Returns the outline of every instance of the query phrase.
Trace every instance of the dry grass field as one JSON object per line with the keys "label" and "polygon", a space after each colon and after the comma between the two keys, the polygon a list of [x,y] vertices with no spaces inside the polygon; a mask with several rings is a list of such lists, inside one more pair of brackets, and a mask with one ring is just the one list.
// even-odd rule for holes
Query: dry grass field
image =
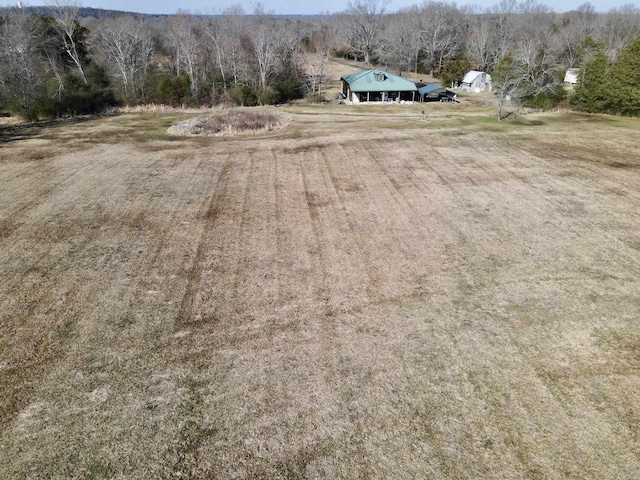
{"label": "dry grass field", "polygon": [[171,139],[166,128],[190,115],[170,112],[124,114],[43,124],[0,126],[0,478],[442,479],[637,479],[640,463],[640,120],[556,113],[528,115],[498,123],[491,107],[464,96],[459,105],[429,104],[423,121],[420,106],[292,106],[269,110],[292,118],[288,129],[249,137]]}

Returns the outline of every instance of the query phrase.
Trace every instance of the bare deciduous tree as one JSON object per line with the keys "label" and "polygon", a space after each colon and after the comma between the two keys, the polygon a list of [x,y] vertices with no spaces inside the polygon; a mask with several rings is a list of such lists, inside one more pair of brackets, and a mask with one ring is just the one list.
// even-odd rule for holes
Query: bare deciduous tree
{"label": "bare deciduous tree", "polygon": [[36,103],[43,93],[46,79],[45,74],[44,63],[39,53],[39,42],[42,31],[42,25],[34,18],[29,16],[21,10],[10,10],[7,14],[0,26],[0,93],[8,105],[29,119],[35,119],[37,115]]}
{"label": "bare deciduous tree", "polygon": [[640,10],[632,4],[626,4],[618,8],[610,10],[606,15],[601,35],[605,45],[605,51],[610,63],[614,63],[620,52],[630,45],[633,41],[640,33]]}
{"label": "bare deciduous tree", "polygon": [[473,14],[469,20],[468,32],[465,44],[467,58],[474,68],[481,71],[486,71],[492,68],[492,53],[494,48],[492,30],[493,28],[491,15],[486,14]]}
{"label": "bare deciduous tree", "polygon": [[426,65],[432,76],[436,68],[441,69],[444,60],[452,58],[459,47],[459,42],[461,33],[459,12],[455,6],[440,2],[429,2],[424,4],[423,10],[421,12],[422,26],[421,39],[422,50],[425,56]]}
{"label": "bare deciduous tree", "polygon": [[172,16],[166,35],[171,47],[175,53],[175,62],[178,75],[183,67],[189,77],[191,94],[195,96],[199,88],[199,78],[202,55],[201,49],[202,45],[202,34],[199,30],[200,24],[195,16],[183,11],[178,11],[176,15]]}
{"label": "bare deciduous tree", "polygon": [[492,10],[493,16],[493,25],[492,29],[494,36],[494,44],[492,65],[497,66],[504,57],[513,47],[513,41],[519,26],[518,22],[517,5],[515,0],[502,0],[499,4],[495,5]]}
{"label": "bare deciduous tree", "polygon": [[557,78],[558,66],[554,53],[543,43],[537,44],[533,39],[522,43],[516,53],[507,53],[494,72],[493,79],[493,89],[498,99],[498,120],[505,118],[504,107],[509,101],[516,105],[524,100],[531,99],[546,92],[550,92],[558,86]]}
{"label": "bare deciduous tree", "polygon": [[347,12],[346,12],[349,17],[349,28],[348,32],[349,36],[348,42],[351,47],[363,54],[365,63],[370,64],[372,55],[381,29],[383,16],[386,10],[386,0],[355,0],[349,2]]}
{"label": "bare deciduous tree", "polygon": [[78,16],[79,6],[77,2],[70,0],[54,0],[47,2],[59,34],[61,38],[64,50],[77,69],[84,83],[88,84],[82,63],[81,50],[77,40],[78,35],[81,30],[78,20]]}
{"label": "bare deciduous tree", "polygon": [[420,24],[421,19],[418,9],[414,6],[387,17],[383,37],[379,48],[380,54],[380,59],[386,64],[396,67],[401,74],[404,71],[412,71],[417,73],[419,54],[421,47],[421,34],[422,30]]}
{"label": "bare deciduous tree", "polygon": [[268,78],[273,72],[275,68],[277,60],[277,34],[275,22],[272,16],[265,13],[261,5],[258,5],[254,11],[251,24],[251,33],[245,37],[249,44],[255,60],[258,73],[260,89],[264,93],[267,89],[267,82]]}
{"label": "bare deciduous tree", "polygon": [[242,64],[243,51],[241,45],[241,39],[248,26],[242,7],[237,6],[226,9],[221,17],[217,19],[220,30],[220,43],[223,54],[222,57],[225,71],[230,72],[225,76],[233,78],[233,85],[238,84],[243,71]]}
{"label": "bare deciduous tree", "polygon": [[557,26],[557,32],[553,36],[553,40],[557,46],[561,58],[566,67],[577,67],[580,62],[580,53],[583,40],[587,37],[592,34],[597,24],[597,19],[594,7],[591,3],[584,3],[578,7],[577,11],[570,12],[562,16],[561,20]]}
{"label": "bare deciduous tree", "polygon": [[320,94],[324,69],[330,57],[332,50],[337,46],[335,27],[328,13],[317,17],[312,23],[309,34],[306,38],[306,51],[305,74],[309,91],[312,95]]}
{"label": "bare deciduous tree", "polygon": [[202,20],[205,35],[211,45],[216,64],[216,69],[220,75],[220,81],[222,89],[226,90],[230,83],[234,85],[238,83],[238,64],[241,48],[240,39],[243,34],[245,22],[243,18],[244,14],[241,7],[237,6],[226,10],[220,16],[204,18]]}
{"label": "bare deciduous tree", "polygon": [[125,97],[135,96],[139,93],[144,96],[143,83],[140,76],[150,65],[153,48],[152,39],[149,31],[144,23],[126,14],[115,18],[104,18],[99,22],[91,33],[92,54],[97,60],[108,67],[114,76],[120,80]]}
{"label": "bare deciduous tree", "polygon": [[276,34],[275,40],[277,53],[277,59],[281,70],[290,74],[297,74],[301,63],[300,55],[303,32],[301,23],[297,20],[284,19],[275,23],[277,36]]}

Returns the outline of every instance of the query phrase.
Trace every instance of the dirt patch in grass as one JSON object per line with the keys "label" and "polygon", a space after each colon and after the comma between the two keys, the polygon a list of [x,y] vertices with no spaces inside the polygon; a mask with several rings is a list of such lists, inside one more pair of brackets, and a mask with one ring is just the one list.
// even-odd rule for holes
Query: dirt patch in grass
{"label": "dirt patch in grass", "polygon": [[257,111],[242,110],[238,111],[231,111],[221,114],[202,116],[182,121],[168,129],[169,134],[175,136],[228,136],[251,135],[270,132],[284,128],[289,125],[291,119],[276,114]]}

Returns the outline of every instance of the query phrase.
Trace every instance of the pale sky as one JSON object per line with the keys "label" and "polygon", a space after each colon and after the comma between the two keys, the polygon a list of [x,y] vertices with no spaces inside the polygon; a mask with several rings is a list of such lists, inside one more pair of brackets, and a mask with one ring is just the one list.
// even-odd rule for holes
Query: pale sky
{"label": "pale sky", "polygon": [[[316,14],[327,11],[331,13],[342,11],[346,8],[348,0],[263,0],[259,2],[250,0],[191,0],[187,2],[181,2],[169,0],[80,0],[80,4],[85,7],[98,8],[131,12],[159,14],[173,14],[179,9],[188,10],[195,13],[219,13],[223,10],[233,5],[241,5],[246,13],[250,13],[253,9],[253,5],[257,3],[263,4],[268,12],[279,14]],[[574,10],[587,0],[564,0],[546,1],[542,2],[554,11],[559,13]],[[625,4],[637,4],[633,1],[623,0],[591,0],[590,2],[598,12],[605,12]],[[392,12],[416,4],[421,4],[423,0],[391,0],[388,4],[387,11]],[[477,5],[484,9],[499,3],[499,0],[461,0],[456,2],[457,6],[468,5]],[[25,0],[21,4],[32,6],[42,5],[46,2],[35,0],[31,1]]]}

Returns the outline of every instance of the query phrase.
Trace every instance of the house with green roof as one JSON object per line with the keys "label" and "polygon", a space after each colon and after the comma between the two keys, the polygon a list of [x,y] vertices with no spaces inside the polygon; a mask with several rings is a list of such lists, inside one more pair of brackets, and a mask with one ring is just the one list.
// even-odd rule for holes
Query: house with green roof
{"label": "house with green roof", "polygon": [[354,104],[366,102],[412,102],[416,100],[417,88],[415,83],[400,76],[396,75],[377,69],[363,71],[341,77],[342,91],[343,98],[348,102]]}

